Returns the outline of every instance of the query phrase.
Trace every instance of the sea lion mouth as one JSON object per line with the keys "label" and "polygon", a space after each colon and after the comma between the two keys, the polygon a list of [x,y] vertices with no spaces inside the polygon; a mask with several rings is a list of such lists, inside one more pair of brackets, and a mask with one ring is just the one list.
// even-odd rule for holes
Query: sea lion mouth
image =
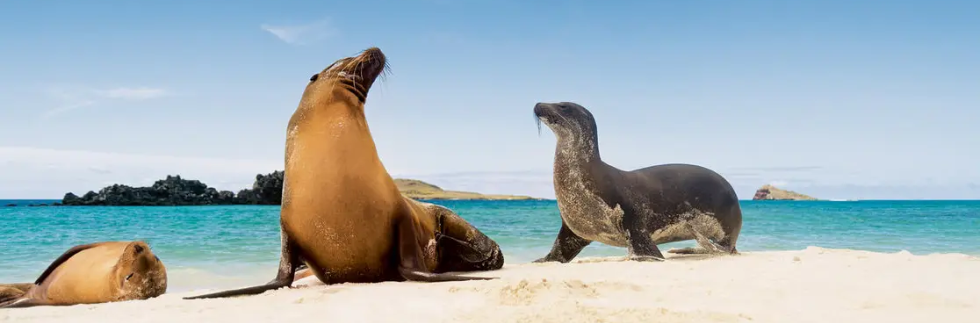
{"label": "sea lion mouth", "polygon": [[386,57],[382,51],[376,47],[372,47],[363,51],[358,55],[347,59],[336,74],[338,81],[343,84],[347,85],[349,90],[356,96],[361,103],[365,102],[368,92],[375,81],[380,76],[383,78],[390,70]]}

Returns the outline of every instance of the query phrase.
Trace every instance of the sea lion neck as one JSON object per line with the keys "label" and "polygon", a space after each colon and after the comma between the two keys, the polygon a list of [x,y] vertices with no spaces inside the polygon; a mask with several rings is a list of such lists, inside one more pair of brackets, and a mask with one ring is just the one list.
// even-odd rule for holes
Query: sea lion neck
{"label": "sea lion neck", "polygon": [[575,165],[579,166],[601,160],[599,152],[597,134],[593,132],[586,134],[582,133],[578,134],[572,134],[567,129],[560,132],[556,131],[557,140],[555,158],[555,167],[562,165]]}

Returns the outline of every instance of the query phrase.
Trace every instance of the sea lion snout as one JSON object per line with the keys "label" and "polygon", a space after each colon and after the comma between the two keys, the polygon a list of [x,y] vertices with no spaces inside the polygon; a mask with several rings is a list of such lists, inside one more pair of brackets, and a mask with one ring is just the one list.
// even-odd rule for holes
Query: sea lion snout
{"label": "sea lion snout", "polygon": [[535,115],[539,118],[544,117],[549,114],[552,106],[552,105],[553,104],[549,103],[540,102],[536,104],[535,105],[533,110]]}
{"label": "sea lion snout", "polygon": [[325,93],[330,96],[331,91],[323,91],[319,88],[342,88],[356,96],[360,103],[364,103],[368,93],[376,79],[388,69],[387,59],[383,52],[377,47],[371,47],[354,56],[339,59],[319,73],[313,75],[310,79],[310,84],[318,84],[310,89],[315,93]]}
{"label": "sea lion snout", "polygon": [[382,51],[376,47],[372,47],[365,50],[353,60],[351,67],[347,70],[347,74],[354,76],[359,84],[366,90],[369,90],[376,78],[388,67],[386,57]]}

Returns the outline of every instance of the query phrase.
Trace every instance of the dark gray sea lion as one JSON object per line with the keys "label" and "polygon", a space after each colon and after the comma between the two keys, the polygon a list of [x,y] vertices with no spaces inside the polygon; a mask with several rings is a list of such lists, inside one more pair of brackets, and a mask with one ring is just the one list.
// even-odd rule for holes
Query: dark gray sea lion
{"label": "dark gray sea lion", "polygon": [[33,284],[20,284],[0,285],[0,308],[25,307],[44,305],[62,305],[91,304],[120,301],[149,299],[164,294],[167,287],[166,268],[145,242],[139,241],[112,241],[76,246],[71,248],[54,261],[48,267]]}
{"label": "dark gray sea lion", "polygon": [[719,174],[703,167],[684,164],[665,164],[629,171],[620,170],[602,161],[599,154],[597,128],[594,118],[588,110],[576,103],[537,103],[533,109],[536,117],[553,131],[557,138],[553,180],[562,223],[560,230],[549,254],[535,262],[555,261],[568,262],[594,240],[609,245],[627,248],[631,260],[664,260],[658,244],[695,239],[701,248],[685,248],[668,252],[682,254],[705,253],[737,253],[735,246],[742,224],[742,216],[737,196],[730,184]]}
{"label": "dark gray sea lion", "polygon": [[469,280],[491,278],[456,276],[444,273],[450,271],[482,271],[502,268],[504,258],[495,242],[447,208],[406,198],[401,194],[380,160],[365,117],[364,105],[368,92],[375,80],[386,68],[386,58],[380,49],[371,48],[354,57],[342,58],[312,77],[288,125],[285,155],[285,174],[281,208],[281,260],[276,278],[264,285],[197,296],[190,299],[249,295],[292,285],[298,267],[302,262],[321,281],[327,284],[410,280],[428,282]]}

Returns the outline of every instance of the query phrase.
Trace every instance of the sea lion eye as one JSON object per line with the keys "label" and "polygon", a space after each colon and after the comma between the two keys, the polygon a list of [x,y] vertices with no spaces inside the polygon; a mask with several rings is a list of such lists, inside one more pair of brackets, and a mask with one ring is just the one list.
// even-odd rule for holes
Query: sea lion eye
{"label": "sea lion eye", "polygon": [[133,273],[131,273],[127,276],[126,276],[125,280],[129,281],[128,280],[135,274]]}
{"label": "sea lion eye", "polygon": [[319,74],[315,74],[310,77],[310,81],[313,82],[317,80],[319,76]]}

